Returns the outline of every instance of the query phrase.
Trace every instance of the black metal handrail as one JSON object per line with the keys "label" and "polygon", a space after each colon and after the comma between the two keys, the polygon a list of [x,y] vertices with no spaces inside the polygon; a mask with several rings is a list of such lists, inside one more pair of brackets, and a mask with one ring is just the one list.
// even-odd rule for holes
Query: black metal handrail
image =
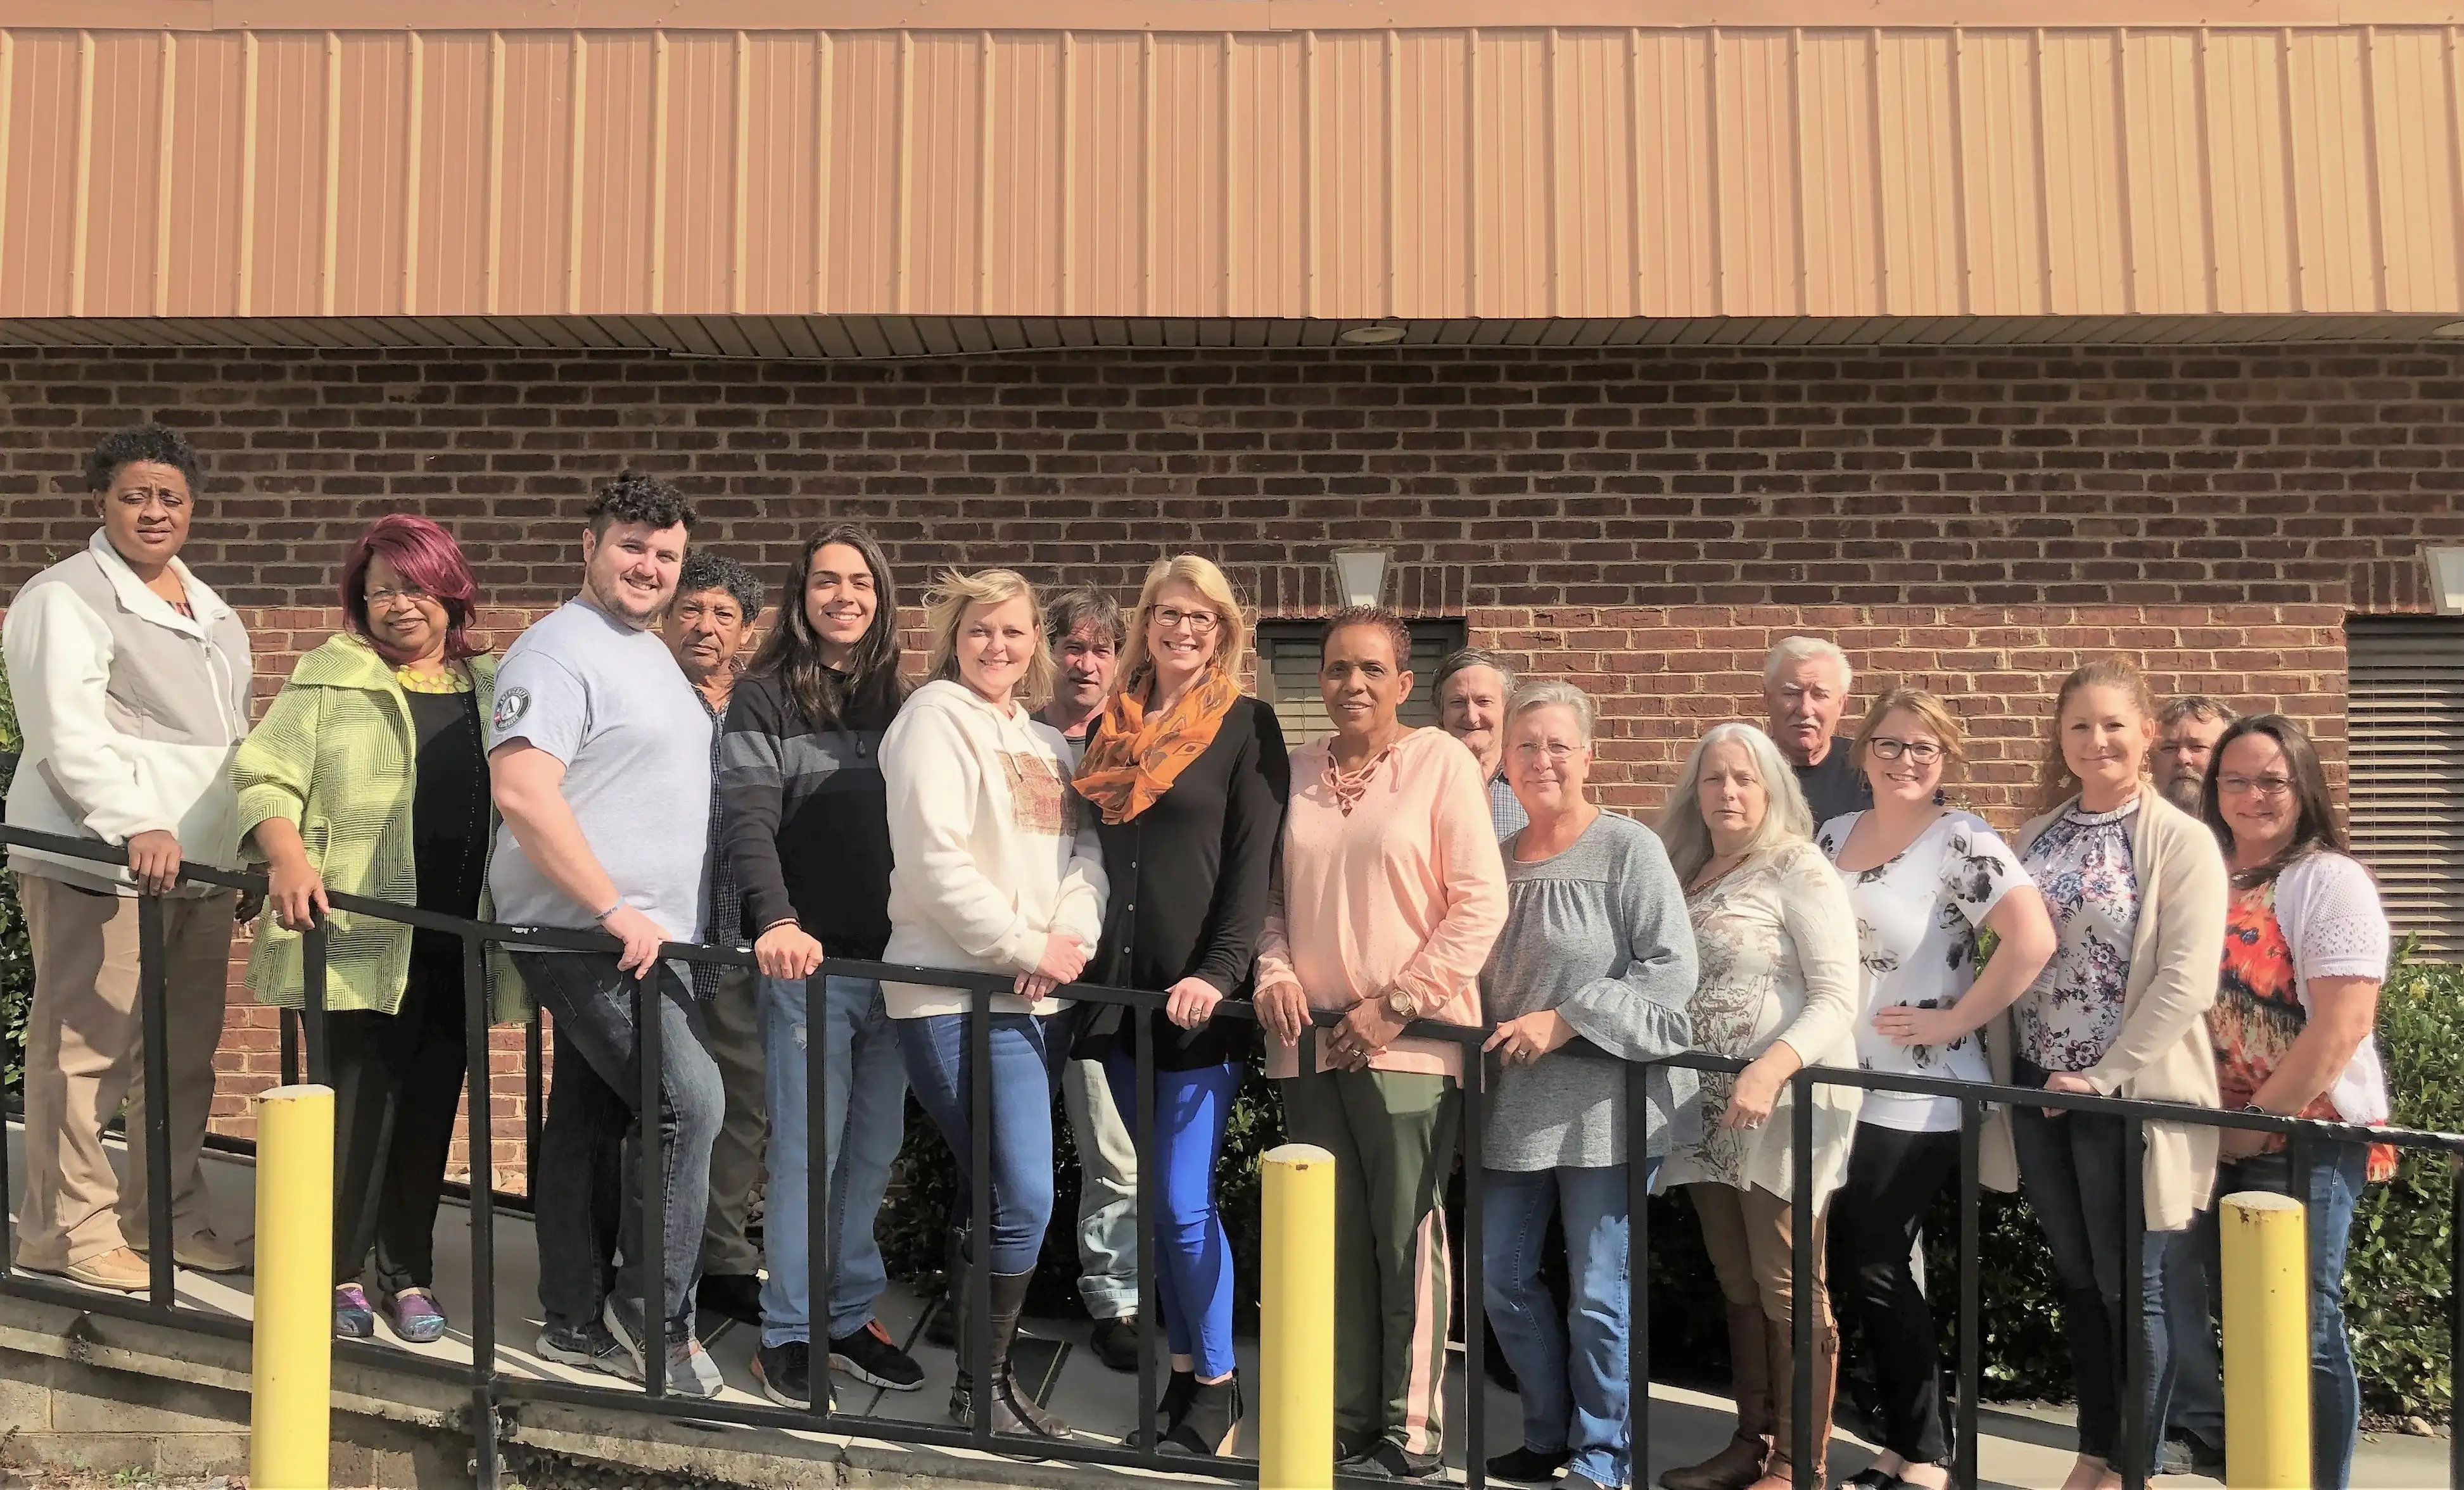
{"label": "black metal handrail", "polygon": [[[456,936],[464,944],[472,1247],[472,1363],[464,1368],[363,1341],[336,1341],[344,1358],[464,1386],[470,1393],[473,1463],[482,1487],[500,1482],[499,1408],[523,1401],[632,1409],[664,1417],[836,1433],[920,1446],[959,1447],[1255,1482],[1256,1461],[1162,1455],[1150,1432],[1133,1447],[994,1435],[990,1422],[990,1247],[972,1248],[967,1361],[977,1384],[972,1423],[962,1428],[833,1411],[825,1378],[804,1410],[671,1398],[665,1389],[664,1208],[654,1202],[663,1171],[658,1117],[662,1034],[652,976],[635,978],[640,1107],[645,1383],[640,1390],[506,1375],[496,1368],[495,1331],[493,1121],[486,961],[488,948],[610,953],[622,945],[605,932],[483,922],[328,890],[331,908]],[[1976,1484],[1981,1339],[1978,1262],[1981,1134],[1989,1107],[2011,1104],[2122,1117],[2127,1150],[2142,1152],[2146,1123],[2193,1124],[2285,1136],[2297,1178],[2313,1143],[2386,1144],[2464,1161],[2464,1135],[2271,1116],[2175,1104],[1810,1065],[1790,1078],[1793,1194],[1813,1192],[1813,1088],[1827,1085],[1951,1098],[1961,1105],[1955,1483]],[[249,1322],[178,1304],[173,1280],[167,1103],[147,1103],[146,1146],[152,1277],[143,1302],[47,1280],[14,1268],[9,1219],[0,1214],[0,1293],[246,1340]],[[1485,1485],[1483,1237],[1484,1028],[1419,1019],[1404,1034],[1463,1047],[1463,1117],[1466,1479]],[[989,1044],[993,998],[1015,989],[1006,975],[830,958],[813,975],[943,986],[970,994],[971,1225],[989,1224],[992,1107]],[[1650,1173],[1636,1144],[1629,1160],[1629,1445],[1638,1481],[1650,1465],[1648,1262]],[[1812,1478],[1816,1206],[1793,1208],[1793,1466],[1796,1490],[1819,1490]],[[823,1039],[806,1041],[809,1259],[826,1267],[830,1160]],[[147,1087],[167,1090],[162,900],[139,896],[141,976]],[[312,1081],[326,1073],[325,927],[304,931],[300,1041]],[[2143,1421],[2135,1330],[2117,1331],[2132,1391],[2125,1393],[2123,1479],[2141,1490],[2150,1425]],[[104,866],[125,866],[124,848],[0,824],[0,843]],[[1734,1075],[1744,1061],[1695,1052],[1625,1064],[1630,1123],[1645,1109],[1647,1074],[1655,1064]],[[1141,1318],[1155,1319],[1153,1165],[1141,1164],[1136,1201]],[[2452,1196],[2450,1350],[2464,1355],[2464,1182]],[[1155,1151],[1152,1021],[1135,1020],[1137,1150]],[[1079,983],[1059,991],[1070,999],[1154,1011],[1167,1002],[1161,992]],[[526,1046],[528,1152],[536,1157],[541,1081],[539,1016],[533,1009]],[[750,948],[665,944],[660,960],[752,967]],[[183,863],[180,880],[261,894],[265,875]],[[2124,1175],[2127,1256],[2135,1256],[2145,1230],[2139,1163]],[[1152,1423],[1157,1398],[1154,1352],[1141,1351],[1137,1391],[1139,1423]],[[2124,1266],[2123,1319],[2140,1317],[2140,1269]],[[2451,1435],[2451,1484],[2464,1488],[2464,1435]],[[1338,1019],[1321,1011],[1302,1038],[1299,1060],[1313,1063],[1315,1031]],[[1227,999],[1216,1017],[1256,1019],[1253,1004]],[[1579,1041],[1557,1052],[1579,1059],[1616,1059]],[[0,1195],[7,1193],[7,1147],[0,1144]]]}

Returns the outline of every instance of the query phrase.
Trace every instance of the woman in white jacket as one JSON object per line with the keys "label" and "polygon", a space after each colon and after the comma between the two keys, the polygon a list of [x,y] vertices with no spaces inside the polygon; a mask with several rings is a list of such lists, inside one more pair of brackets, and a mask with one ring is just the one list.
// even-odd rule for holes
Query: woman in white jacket
{"label": "woman in white jacket", "polygon": [[[1053,1205],[1052,1094],[1071,1042],[1070,1004],[1053,994],[1080,975],[1100,935],[1108,887],[1092,816],[1069,786],[1074,763],[1060,733],[1029,713],[1055,678],[1032,585],[1010,570],[947,574],[925,600],[933,641],[929,682],[912,695],[881,742],[892,854],[888,962],[1007,975],[1014,986],[992,1000],[990,1216],[972,1218],[970,1248],[989,1246],[992,1276],[990,1413],[994,1432],[1058,1437],[1069,1429],[1017,1388],[1007,1356]],[[962,1197],[973,1194],[969,991],[930,985],[885,983],[883,998],[897,1030],[913,1089],[955,1154]],[[954,1419],[971,1421],[975,1399],[964,1309],[957,1335],[961,1363],[949,1407]],[[963,1277],[954,1279],[953,1297],[963,1304],[971,1292]]]}

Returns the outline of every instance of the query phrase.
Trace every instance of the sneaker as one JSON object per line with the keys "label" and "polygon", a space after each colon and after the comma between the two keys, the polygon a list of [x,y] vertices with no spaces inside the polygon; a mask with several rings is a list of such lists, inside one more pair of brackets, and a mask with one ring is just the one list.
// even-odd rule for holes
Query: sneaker
{"label": "sneaker", "polygon": [[[762,1346],[757,1350],[752,1363],[752,1373],[766,1396],[775,1403],[799,1410],[810,1407],[810,1349],[807,1342],[792,1341],[777,1346]],[[829,1406],[836,1408],[833,1396]]]}
{"label": "sneaker", "polygon": [[[671,1331],[664,1364],[667,1391],[677,1395],[707,1399],[715,1397],[724,1384],[715,1362],[690,1331]],[[638,1310],[628,1302],[610,1295],[603,1310],[603,1322],[638,1372],[647,1372],[643,1342],[647,1333],[633,1322]],[[681,1332],[683,1339],[671,1338]]]}
{"label": "sneaker", "polygon": [[1570,1462],[1573,1457],[1571,1449],[1539,1452],[1526,1445],[1485,1460],[1488,1478],[1523,1483],[1547,1484],[1554,1480],[1558,1470]]}
{"label": "sneaker", "polygon": [[426,1288],[410,1288],[384,1300],[387,1322],[398,1339],[410,1344],[430,1344],[442,1339],[448,1329],[448,1319],[441,1305]]}
{"label": "sneaker", "polygon": [[358,1340],[372,1339],[375,1333],[375,1316],[363,1290],[359,1283],[337,1286],[334,1298],[334,1332],[338,1338]]}
{"label": "sneaker", "polygon": [[760,1284],[759,1278],[752,1275],[705,1275],[697,1285],[697,1303],[700,1308],[744,1325],[759,1326],[761,1321],[759,1298]]}
{"label": "sneaker", "polygon": [[1112,1370],[1126,1373],[1134,1372],[1138,1368],[1141,1338],[1136,1314],[1131,1314],[1095,1323],[1089,1338],[1089,1348],[1101,1363]]}
{"label": "sneaker", "polygon": [[924,1373],[918,1363],[897,1347],[877,1318],[854,1333],[829,1339],[828,1367],[868,1384],[895,1391],[915,1391],[923,1385]]}
{"label": "sneaker", "polygon": [[1442,1473],[1443,1465],[1440,1455],[1412,1455],[1393,1441],[1383,1439],[1370,1446],[1366,1453],[1340,1465],[1338,1472],[1361,1478],[1404,1480],[1428,1479]]}
{"label": "sneaker", "polygon": [[70,1281],[100,1289],[134,1294],[146,1292],[150,1286],[150,1270],[144,1258],[131,1248],[121,1247],[71,1263],[59,1272]]}
{"label": "sneaker", "polygon": [[641,1374],[631,1356],[597,1319],[576,1328],[550,1324],[538,1339],[537,1353],[544,1359],[569,1366],[595,1370],[629,1381],[641,1381]]}

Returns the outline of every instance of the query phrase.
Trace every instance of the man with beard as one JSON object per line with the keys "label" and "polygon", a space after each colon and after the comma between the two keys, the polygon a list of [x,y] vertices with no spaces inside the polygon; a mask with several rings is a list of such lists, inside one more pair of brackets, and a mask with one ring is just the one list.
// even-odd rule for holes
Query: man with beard
{"label": "man with beard", "polygon": [[[712,1153],[725,1101],[686,968],[661,959],[663,944],[698,942],[704,932],[713,722],[654,625],[674,595],[693,514],[672,486],[628,471],[601,491],[586,512],[582,593],[523,633],[502,662],[493,715],[492,785],[502,824],[490,871],[496,911],[509,924],[605,931],[621,950],[586,953],[512,949],[516,967],[559,1033],[560,1060],[534,1180],[544,1326],[539,1348],[546,1358],[637,1377],[661,1369],[670,1392],[706,1398],[718,1392],[720,1374],[693,1333]],[[606,1287],[593,1194],[605,1129],[624,1131],[619,1190],[622,1265]],[[652,1363],[639,1238],[644,1205],[663,1208],[663,1358]],[[661,1110],[638,1111],[636,997],[662,1024]],[[665,1194],[642,1194],[639,1149],[650,1131],[667,1153]]]}
{"label": "man with beard", "polygon": [[2201,812],[2201,793],[2219,738],[2237,718],[2235,711],[2217,699],[2201,695],[2187,695],[2171,699],[2159,713],[2159,738],[2152,760],[2155,785],[2172,804],[2195,816]]}

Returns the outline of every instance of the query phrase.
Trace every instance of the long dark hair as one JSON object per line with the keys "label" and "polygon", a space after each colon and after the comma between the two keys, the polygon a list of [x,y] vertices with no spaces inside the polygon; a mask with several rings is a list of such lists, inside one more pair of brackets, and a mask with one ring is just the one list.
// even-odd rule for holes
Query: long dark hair
{"label": "long dark hair", "polygon": [[[851,712],[887,712],[894,710],[904,696],[894,582],[880,544],[861,527],[840,523],[809,538],[784,579],[776,622],[749,671],[775,676],[788,700],[813,730],[838,730]],[[825,546],[849,547],[861,555],[873,580],[877,610],[842,668],[835,671],[823,664],[821,640],[805,610],[806,584],[814,558]]]}
{"label": "long dark hair", "polygon": [[2296,721],[2271,712],[2234,720],[2218,740],[2201,789],[2201,818],[2214,834],[2230,864],[2233,848],[2233,832],[2221,814],[2218,778],[2227,749],[2236,740],[2251,734],[2264,734],[2277,743],[2284,756],[2299,811],[2293,838],[2282,850],[2262,865],[2234,876],[2236,887],[2251,888],[2273,882],[2287,866],[2305,854],[2322,850],[2348,855],[2347,840],[2337,819],[2324,770],[2313,743]]}

